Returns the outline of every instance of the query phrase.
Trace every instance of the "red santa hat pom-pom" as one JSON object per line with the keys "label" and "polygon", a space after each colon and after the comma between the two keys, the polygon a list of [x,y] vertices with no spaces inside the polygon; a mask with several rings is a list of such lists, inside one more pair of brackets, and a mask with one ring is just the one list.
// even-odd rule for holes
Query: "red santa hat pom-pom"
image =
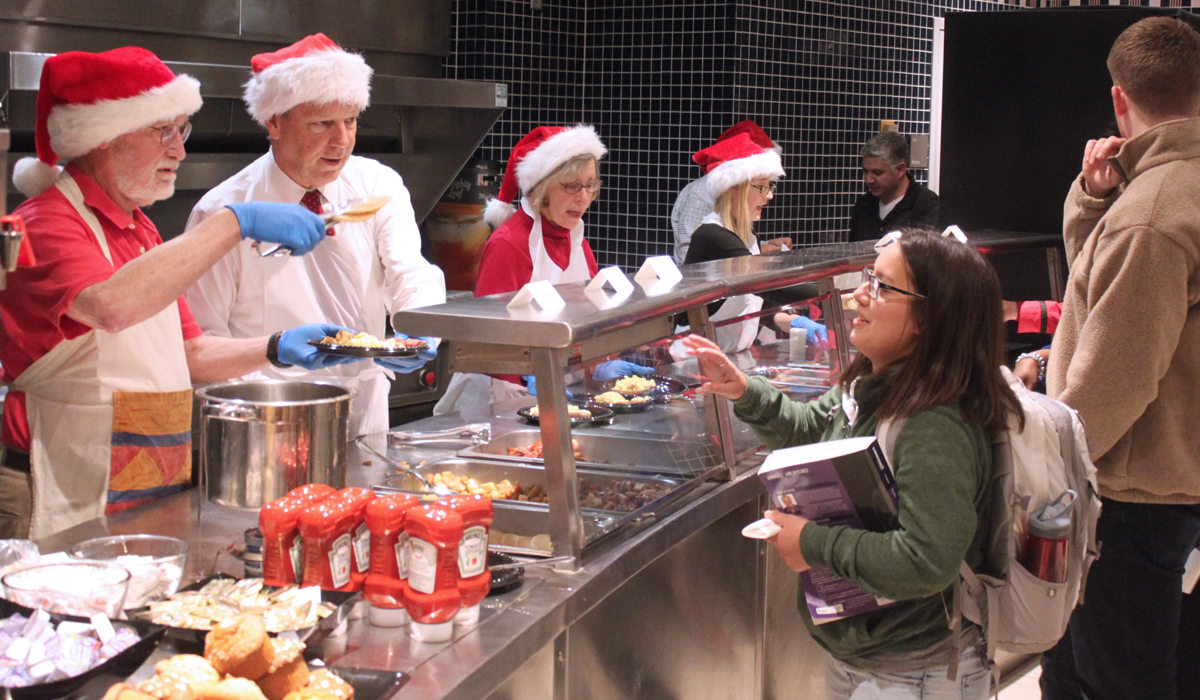
{"label": "red santa hat pom-pom", "polygon": [[13,175],[13,182],[18,191],[27,197],[35,197],[56,183],[62,171],[62,166],[52,166],[32,157],[21,158],[14,166]]}
{"label": "red santa hat pom-pom", "polygon": [[515,206],[511,203],[505,202],[495,198],[488,198],[484,212],[484,220],[494,228],[500,226],[512,216],[515,212]]}

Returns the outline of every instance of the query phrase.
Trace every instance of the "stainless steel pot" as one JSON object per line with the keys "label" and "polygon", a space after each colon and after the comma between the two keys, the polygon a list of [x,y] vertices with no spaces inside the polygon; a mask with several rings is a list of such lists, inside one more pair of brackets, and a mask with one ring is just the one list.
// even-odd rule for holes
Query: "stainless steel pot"
{"label": "stainless steel pot", "polygon": [[339,488],[345,487],[350,402],[356,391],[334,382],[261,380],[228,382],[200,388],[196,393],[202,399],[200,456],[204,490],[209,501],[231,507],[258,508],[305,483],[324,483]]}

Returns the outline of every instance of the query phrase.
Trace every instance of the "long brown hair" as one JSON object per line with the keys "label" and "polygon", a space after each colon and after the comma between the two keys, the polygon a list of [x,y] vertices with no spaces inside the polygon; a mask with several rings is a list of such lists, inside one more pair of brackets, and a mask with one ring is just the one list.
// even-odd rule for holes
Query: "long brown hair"
{"label": "long brown hair", "polygon": [[[912,289],[926,298],[911,298],[910,319],[918,331],[908,354],[877,373],[884,383],[884,398],[876,414],[881,418],[904,418],[938,405],[957,402],[965,417],[992,433],[1004,428],[1011,413],[1024,422],[1019,402],[999,372],[1004,360],[1004,328],[1000,283],[991,265],[974,247],[931,231],[905,229],[899,241]],[[840,381],[845,392],[854,379],[874,372],[870,360],[860,352]]]}

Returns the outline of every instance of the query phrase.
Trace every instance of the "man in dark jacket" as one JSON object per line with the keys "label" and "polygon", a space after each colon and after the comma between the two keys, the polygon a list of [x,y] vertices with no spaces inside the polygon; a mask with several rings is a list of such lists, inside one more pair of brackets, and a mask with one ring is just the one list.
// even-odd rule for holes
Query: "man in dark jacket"
{"label": "man in dark jacket", "polygon": [[939,210],[939,196],[914,180],[909,172],[910,154],[908,142],[903,136],[895,132],[883,132],[869,139],[860,151],[865,184],[870,192],[858,198],[852,213],[849,236],[850,241],[876,240],[889,231],[904,227],[927,228],[938,228]]}

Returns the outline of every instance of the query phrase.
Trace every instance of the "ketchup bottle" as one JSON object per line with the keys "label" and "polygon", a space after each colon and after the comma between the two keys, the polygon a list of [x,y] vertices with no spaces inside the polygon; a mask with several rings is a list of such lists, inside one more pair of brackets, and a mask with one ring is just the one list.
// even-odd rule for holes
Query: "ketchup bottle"
{"label": "ketchup bottle", "polygon": [[364,595],[371,605],[370,624],[383,627],[398,627],[408,623],[408,614],[404,607],[404,590],[408,566],[409,537],[405,529],[406,511],[419,504],[415,497],[396,494],[379,497],[369,503],[365,512],[365,519],[370,532],[370,571],[364,584]]}
{"label": "ketchup bottle", "polygon": [[459,589],[462,608],[453,621],[458,625],[469,627],[478,623],[480,604],[490,591],[491,574],[487,567],[488,530],[493,519],[492,499],[479,495],[457,495],[439,499],[438,503],[451,508],[463,518],[463,536],[458,549]]}
{"label": "ketchup bottle", "polygon": [[303,540],[299,531],[299,517],[307,507],[336,493],[336,489],[322,484],[309,484],[292,490],[288,495],[262,506],[259,517],[259,527],[263,534],[263,578],[266,585],[281,586],[301,582],[303,569]]}
{"label": "ketchup bottle", "polygon": [[412,620],[410,632],[413,639],[423,642],[445,642],[451,639],[453,632],[453,618],[462,606],[458,585],[458,565],[457,548],[463,533],[462,517],[449,508],[434,503],[412,507],[407,513],[406,530],[411,538],[408,577],[405,590],[405,606]]}
{"label": "ketchup bottle", "polygon": [[317,585],[323,590],[353,591],[351,569],[353,565],[353,545],[351,531],[355,516],[346,502],[337,497],[331,497],[307,508],[301,515],[299,520],[301,536],[305,541],[304,552],[303,586]]}
{"label": "ketchup bottle", "polygon": [[370,488],[346,488],[339,491],[337,496],[347,507],[351,519],[349,530],[352,542],[353,560],[351,568],[352,591],[362,590],[370,568],[370,555],[371,533],[365,521],[365,511],[369,503],[375,499],[376,495]]}

